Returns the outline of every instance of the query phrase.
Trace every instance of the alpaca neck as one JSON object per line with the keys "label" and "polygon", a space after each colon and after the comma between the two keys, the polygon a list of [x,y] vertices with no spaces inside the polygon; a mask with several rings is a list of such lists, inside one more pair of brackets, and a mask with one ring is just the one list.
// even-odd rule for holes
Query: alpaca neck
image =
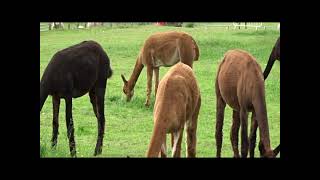
{"label": "alpaca neck", "polygon": [[262,142],[264,146],[266,151],[271,151],[270,140],[269,127],[268,122],[266,105],[265,98],[264,83],[262,82],[263,83],[257,91],[258,94],[257,95],[253,102],[254,107],[256,115],[256,120],[257,118],[260,133],[260,137]]}
{"label": "alpaca neck", "polygon": [[136,82],[137,81],[142,70],[144,66],[143,65],[141,62],[140,57],[138,57],[133,71],[129,80],[128,81],[128,86],[130,90],[134,89]]}

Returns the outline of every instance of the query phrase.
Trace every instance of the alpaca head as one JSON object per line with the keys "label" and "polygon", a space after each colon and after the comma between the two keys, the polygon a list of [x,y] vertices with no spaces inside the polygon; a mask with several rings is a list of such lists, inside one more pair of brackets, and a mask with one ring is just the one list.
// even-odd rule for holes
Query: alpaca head
{"label": "alpaca head", "polygon": [[122,79],[124,83],[123,89],[123,93],[125,94],[127,98],[126,97],[127,102],[129,102],[134,94],[134,90],[133,89],[131,90],[128,85],[128,81],[126,80],[123,74],[121,74]]}
{"label": "alpaca head", "polygon": [[264,146],[261,144],[259,144],[260,156],[260,157],[265,158],[275,158],[277,156],[280,151],[280,144],[273,150],[269,149],[271,150],[265,150]]}

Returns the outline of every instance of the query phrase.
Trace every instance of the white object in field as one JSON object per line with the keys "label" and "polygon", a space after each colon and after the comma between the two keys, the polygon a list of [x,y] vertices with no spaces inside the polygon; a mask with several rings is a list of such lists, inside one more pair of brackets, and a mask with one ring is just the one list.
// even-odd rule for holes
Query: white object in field
{"label": "white object in field", "polygon": [[60,26],[63,30],[64,28],[64,24],[61,22],[52,22],[50,23],[49,24],[49,30],[53,30],[51,29],[56,28]]}
{"label": "white object in field", "polygon": [[263,22],[233,22],[234,29],[236,29],[236,27],[252,27],[256,28],[256,31],[258,28],[262,28],[266,29],[265,25],[264,27],[262,23]]}

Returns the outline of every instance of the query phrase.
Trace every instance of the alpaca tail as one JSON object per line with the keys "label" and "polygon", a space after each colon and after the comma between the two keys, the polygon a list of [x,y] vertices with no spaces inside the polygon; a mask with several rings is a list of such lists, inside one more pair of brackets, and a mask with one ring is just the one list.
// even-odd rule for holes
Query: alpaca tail
{"label": "alpaca tail", "polygon": [[197,43],[191,35],[190,37],[195,47],[194,51],[195,49],[195,54],[194,61],[195,61],[199,60],[199,56],[200,56],[199,52],[199,48],[197,44]]}
{"label": "alpaca tail", "polygon": [[106,69],[107,67],[107,77],[108,79],[111,78],[112,74],[113,76],[113,69],[112,71],[110,60],[108,56],[104,50],[102,48],[101,46],[102,52],[101,58],[106,62],[106,67],[107,65]]}
{"label": "alpaca tail", "polygon": [[110,78],[113,74],[113,69],[112,71],[111,66],[109,66],[107,78]]}
{"label": "alpaca tail", "polygon": [[194,42],[195,47],[195,51],[196,55],[194,60],[196,61],[199,60],[199,48],[196,42],[193,40]]}
{"label": "alpaca tail", "polygon": [[41,82],[40,85],[40,112],[42,108],[44,104],[44,103],[46,100],[48,96],[49,95],[47,90]]}

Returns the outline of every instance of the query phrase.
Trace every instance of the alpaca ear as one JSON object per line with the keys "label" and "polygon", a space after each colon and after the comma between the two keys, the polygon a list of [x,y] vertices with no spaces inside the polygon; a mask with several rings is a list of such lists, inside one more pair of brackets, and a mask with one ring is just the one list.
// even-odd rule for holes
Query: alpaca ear
{"label": "alpaca ear", "polygon": [[280,143],[273,151],[274,155],[277,156],[280,151]]}
{"label": "alpaca ear", "polygon": [[125,84],[129,83],[128,82],[125,78],[123,74],[121,74],[122,79]]}

